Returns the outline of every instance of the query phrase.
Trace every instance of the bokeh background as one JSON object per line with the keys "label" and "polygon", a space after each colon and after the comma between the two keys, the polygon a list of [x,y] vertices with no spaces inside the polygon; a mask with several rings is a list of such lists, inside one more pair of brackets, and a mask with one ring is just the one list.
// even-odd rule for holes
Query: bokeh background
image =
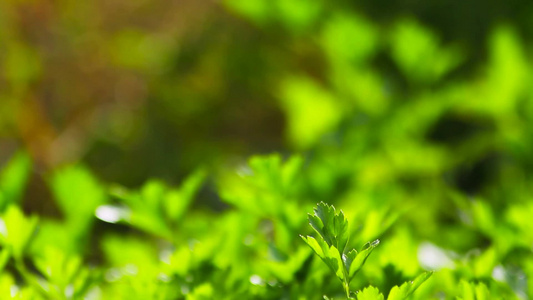
{"label": "bokeh background", "polygon": [[[47,193],[45,174],[61,166],[82,161],[102,180],[136,188],[150,178],[159,178],[174,185],[200,165],[222,168],[237,166],[253,154],[279,153],[301,153],[325,162],[312,171],[323,190],[316,195],[338,195],[352,180],[367,188],[399,184],[403,187],[440,181],[466,194],[487,196],[508,189],[516,191],[517,183],[526,189],[533,169],[533,96],[531,51],[533,30],[533,5],[527,2],[475,1],[466,4],[444,1],[428,4],[421,1],[398,2],[340,1],[332,5],[323,1],[248,0],[204,1],[2,1],[0,9],[0,161],[5,162],[18,149],[28,149],[36,165],[26,202],[42,202]],[[507,202],[507,197],[494,197],[495,201]]]}
{"label": "bokeh background", "polygon": [[373,158],[372,168],[384,171],[392,165],[414,176],[444,175],[462,189],[474,192],[491,185],[491,178],[502,175],[501,167],[512,173],[529,172],[531,145],[531,46],[533,5],[524,1],[471,1],[467,3],[408,1],[339,1],[333,4],[318,0],[308,1],[259,0],[239,1],[68,1],[12,0],[0,3],[0,160],[5,161],[17,148],[28,148],[42,171],[77,161],[85,162],[102,179],[135,187],[152,176],[174,182],[201,164],[219,164],[259,153],[308,151],[317,145],[328,145],[339,142],[342,135],[359,135],[361,140],[354,143],[366,154],[354,156],[353,164]]}
{"label": "bokeh background", "polygon": [[0,5],[0,159],[3,163],[18,149],[28,149],[36,165],[27,197],[27,207],[42,207],[49,193],[44,181],[50,170],[81,161],[103,181],[136,188],[150,178],[158,178],[175,185],[200,165],[223,169],[240,165],[252,154],[279,153],[302,153],[323,163],[310,172],[323,190],[316,193],[330,201],[354,182],[363,187],[426,185],[430,182],[442,182],[470,195],[498,193],[504,187],[515,189],[518,181],[527,187],[533,161],[533,91],[530,53],[533,30],[533,5],[526,2],[474,1],[467,4],[444,1],[428,4],[421,1],[398,2],[342,1],[332,4],[321,1],[248,0],[204,1],[3,1]]}

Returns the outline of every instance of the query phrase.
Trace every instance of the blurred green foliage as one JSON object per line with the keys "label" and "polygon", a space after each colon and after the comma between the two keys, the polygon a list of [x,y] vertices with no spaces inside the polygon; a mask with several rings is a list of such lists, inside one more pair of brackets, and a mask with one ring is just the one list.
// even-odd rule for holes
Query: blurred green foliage
{"label": "blurred green foliage", "polygon": [[[533,74],[531,48],[533,5],[477,0],[473,4],[401,2],[348,1],[250,0],[151,2],[142,0],[77,1],[0,1],[0,285],[1,299],[344,299],[533,299]],[[334,205],[318,204],[314,216],[305,216],[321,201]],[[380,245],[366,243],[379,239]]]}

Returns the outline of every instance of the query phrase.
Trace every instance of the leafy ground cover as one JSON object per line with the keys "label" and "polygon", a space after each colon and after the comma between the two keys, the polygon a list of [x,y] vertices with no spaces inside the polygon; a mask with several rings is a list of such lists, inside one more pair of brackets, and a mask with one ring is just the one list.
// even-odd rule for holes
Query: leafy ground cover
{"label": "leafy ground cover", "polygon": [[[462,226],[449,225],[445,219],[439,223],[437,216],[440,209],[434,201],[417,206],[397,200],[400,195],[369,200],[365,195],[348,193],[345,201],[336,201],[341,209],[325,203],[312,204],[313,181],[309,171],[317,163],[295,155],[284,160],[278,155],[252,157],[240,170],[214,175],[201,168],[175,187],[153,180],[134,190],[100,182],[85,167],[78,165],[65,167],[50,174],[48,182],[61,217],[57,218],[25,211],[21,200],[32,165],[28,155],[20,151],[3,169],[0,179],[2,206],[0,233],[1,257],[0,293],[4,298],[23,299],[353,299],[525,299],[532,294],[531,269],[532,265],[530,220],[531,204],[513,204],[501,215],[484,202],[453,195],[453,204],[461,213]],[[195,205],[198,190],[214,181],[226,206],[219,212]],[[432,214],[436,221],[420,223],[420,213]]]}

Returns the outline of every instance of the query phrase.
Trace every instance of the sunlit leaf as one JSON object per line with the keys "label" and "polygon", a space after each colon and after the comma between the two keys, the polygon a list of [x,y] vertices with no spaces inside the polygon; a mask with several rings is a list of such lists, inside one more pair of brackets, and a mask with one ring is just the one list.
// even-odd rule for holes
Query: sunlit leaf
{"label": "sunlit leaf", "polygon": [[2,225],[0,229],[1,239],[2,244],[10,249],[15,257],[20,258],[22,257],[29,243],[30,243],[36,232],[38,219],[36,216],[26,217],[23,213],[17,206],[13,205],[9,206],[1,217]]}
{"label": "sunlit leaf", "polygon": [[340,121],[344,112],[343,107],[339,101],[327,90],[309,78],[301,77],[291,77],[284,81],[281,91],[280,100],[288,119],[287,135],[292,144],[301,149],[306,149],[313,145],[325,134],[334,128]]}
{"label": "sunlit leaf", "polygon": [[96,179],[86,167],[79,166],[71,166],[60,169],[55,172],[52,177],[50,183],[53,192],[59,206],[66,219],[67,224],[74,233],[84,233],[94,220],[94,214],[97,207],[106,201],[106,193],[104,188]]}
{"label": "sunlit leaf", "polygon": [[[349,270],[349,275],[351,279],[362,267],[372,252],[374,248],[378,246],[380,242],[381,241],[377,240],[373,242],[368,244],[368,246],[355,255],[355,257],[349,259],[351,260],[346,260],[347,269]],[[356,250],[351,250],[354,251]]]}
{"label": "sunlit leaf", "polygon": [[365,288],[357,293],[357,300],[382,300],[385,298],[384,297],[376,287],[370,286]]}
{"label": "sunlit leaf", "polygon": [[402,70],[406,77],[414,81],[425,83],[430,83],[438,79],[455,67],[462,61],[463,57],[461,52],[457,49],[453,47],[449,47],[445,48],[440,46],[440,42],[435,33],[417,23],[416,21],[407,19],[399,22],[391,35],[392,53],[390,54]]}
{"label": "sunlit leaf", "polygon": [[185,213],[187,209],[190,205],[195,195],[199,190],[207,175],[205,170],[201,169],[188,176],[178,189],[172,189],[167,192],[164,197],[164,203],[166,210],[166,214],[173,220],[177,220],[181,218]]}
{"label": "sunlit leaf", "polygon": [[433,272],[426,272],[416,277],[413,281],[406,282],[399,286],[394,286],[391,290],[387,299],[390,300],[401,300],[405,299],[410,296],[413,292],[433,274]]}

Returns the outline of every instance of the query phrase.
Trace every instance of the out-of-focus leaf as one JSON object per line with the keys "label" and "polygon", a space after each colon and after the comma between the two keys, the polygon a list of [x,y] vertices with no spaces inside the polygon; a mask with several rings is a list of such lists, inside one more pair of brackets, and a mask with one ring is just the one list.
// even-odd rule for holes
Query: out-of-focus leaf
{"label": "out-of-focus leaf", "polygon": [[[162,182],[152,180],[146,183],[141,189],[141,191],[131,191],[119,186],[113,186],[110,190],[110,194],[123,202],[126,207],[114,207],[100,206],[97,210],[97,215],[105,209],[109,209],[116,217],[111,218],[113,223],[122,222],[131,225],[148,232],[168,239],[171,238],[170,228],[163,217],[163,212],[164,208],[162,204],[164,195],[167,189]],[[104,216],[98,216],[105,221],[109,219]]]}
{"label": "out-of-focus leaf", "polygon": [[142,239],[126,236],[120,236],[112,234],[104,236],[102,243],[102,248],[107,262],[113,267],[119,267],[117,268],[127,267],[126,272],[134,273],[141,272],[152,272],[156,270],[158,258],[157,249],[149,243],[145,243]]}
{"label": "out-of-focus leaf", "polygon": [[[206,176],[205,170],[199,169],[185,180],[179,188],[175,189],[169,187],[162,182],[157,180],[150,180],[138,191],[130,191],[124,188],[118,186],[112,187],[110,193],[122,201],[127,207],[111,206],[100,206],[97,211],[97,215],[103,220],[111,223],[124,222],[154,234],[167,238],[172,238],[171,228],[182,218],[190,204],[195,194],[201,186]],[[105,213],[109,214],[109,218],[106,217]]]}
{"label": "out-of-focus leaf", "polygon": [[189,246],[185,245],[174,252],[170,257],[168,263],[168,268],[170,272],[177,274],[184,277],[188,274],[193,266],[193,254]]}
{"label": "out-of-focus leaf", "polygon": [[213,299],[213,296],[215,292],[211,284],[207,283],[205,283],[193,289],[192,293],[188,294],[186,298],[188,300],[206,300]]}
{"label": "out-of-focus leaf", "polygon": [[262,25],[272,18],[273,6],[271,1],[265,0],[252,0],[248,1],[230,0],[225,0],[224,3],[226,5],[232,10],[247,17],[258,24],[258,25]]}
{"label": "out-of-focus leaf", "polygon": [[11,205],[5,211],[1,218],[2,224],[0,224],[1,243],[6,247],[8,247],[16,258],[22,258],[23,255],[27,247],[34,235],[36,231],[38,219],[36,216],[26,217],[23,213],[17,206]]}
{"label": "out-of-focus leaf", "polygon": [[249,161],[249,166],[243,167],[237,174],[223,178],[219,183],[221,196],[226,201],[244,210],[257,215],[274,218],[286,218],[287,221],[300,220],[302,219],[294,213],[298,210],[294,202],[290,201],[298,196],[300,181],[302,177],[300,173],[303,161],[300,156],[294,156],[283,162],[280,155],[270,155],[266,156],[253,156]]}
{"label": "out-of-focus leaf", "polygon": [[487,201],[478,199],[473,202],[471,206],[472,212],[472,216],[476,225],[481,230],[486,234],[491,235],[496,231],[495,227],[495,223],[493,213],[490,205]]}
{"label": "out-of-focus leaf", "polygon": [[172,189],[167,192],[164,198],[164,202],[165,208],[166,213],[171,220],[177,220],[181,218],[185,213],[187,209],[191,203],[195,195],[201,187],[207,175],[206,171],[201,168],[187,177],[178,189]]}
{"label": "out-of-focus leaf", "polygon": [[497,264],[499,260],[498,253],[495,247],[490,247],[483,251],[480,255],[476,256],[472,262],[472,271],[476,277],[490,277],[494,268]]}
{"label": "out-of-focus leaf", "polygon": [[519,104],[518,99],[529,85],[529,77],[527,67],[528,63],[526,57],[519,34],[511,26],[498,26],[492,33],[489,40],[490,46],[490,59],[488,79],[484,86],[482,91],[474,91],[478,93],[482,92],[480,99],[474,102],[478,109],[482,111],[489,111],[497,116],[512,115]]}
{"label": "out-of-focus leaf", "polygon": [[[8,273],[6,273],[2,272],[0,276],[0,293],[3,295],[11,295],[12,293],[13,286],[15,286],[15,281],[12,276]],[[11,297],[9,298],[13,298],[15,297]]]}
{"label": "out-of-focus leaf", "polygon": [[375,52],[378,40],[377,31],[372,23],[360,16],[343,12],[334,16],[327,20],[323,30],[321,39],[322,45],[331,62],[336,66],[345,65],[351,63],[361,64],[371,55]]}
{"label": "out-of-focus leaf", "polygon": [[317,19],[322,11],[323,1],[319,0],[296,0],[290,1],[280,0],[276,0],[275,3],[280,19],[285,23],[289,30],[298,33],[302,32],[309,28]]}
{"label": "out-of-focus leaf", "polygon": [[281,104],[287,116],[288,122],[287,135],[291,143],[296,147],[300,149],[306,149],[318,142],[321,137],[332,130],[340,121],[345,111],[339,100],[334,97],[331,93],[312,80],[304,77],[293,77],[285,80],[281,88]]}
{"label": "out-of-focus leaf", "polygon": [[465,279],[460,282],[460,296],[458,296],[458,299],[465,300],[484,300],[493,299],[487,287],[484,283],[480,282],[476,284],[476,283],[466,281]]}
{"label": "out-of-focus leaf", "polygon": [[23,152],[19,152],[14,155],[6,166],[2,170],[0,174],[0,210],[5,209],[10,204],[15,203],[19,203],[26,185],[31,169],[31,159],[27,153]]}
{"label": "out-of-focus leaf", "polygon": [[435,34],[413,20],[404,20],[399,22],[391,35],[392,41],[392,57],[403,71],[405,76],[413,81],[425,83],[432,83],[458,65],[463,59],[461,52],[455,48],[444,48],[439,45],[439,40]]}
{"label": "out-of-focus leaf", "polygon": [[60,249],[51,246],[43,248],[35,260],[35,265],[40,272],[44,275],[48,283],[58,290],[60,295],[64,295],[70,293],[82,296],[90,286],[92,278],[91,277],[88,270],[83,267],[83,262],[80,256],[67,254]]}
{"label": "out-of-focus leaf", "polygon": [[79,165],[77,166],[71,166],[63,168],[55,172],[52,177],[50,183],[53,193],[61,211],[65,217],[68,225],[74,234],[85,234],[94,219],[94,214],[97,207],[106,201],[106,193],[104,188],[94,177],[88,169]]}

